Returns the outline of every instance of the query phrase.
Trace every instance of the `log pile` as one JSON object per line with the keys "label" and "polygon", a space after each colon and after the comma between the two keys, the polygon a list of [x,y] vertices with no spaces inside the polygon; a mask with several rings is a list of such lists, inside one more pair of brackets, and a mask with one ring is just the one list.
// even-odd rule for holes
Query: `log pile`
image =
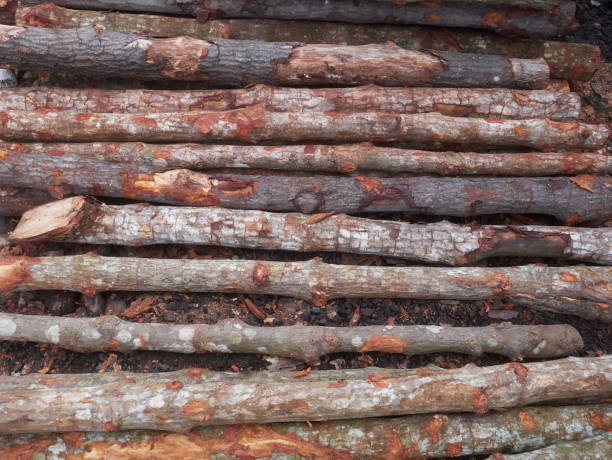
{"label": "log pile", "polygon": [[[594,348],[584,331],[612,321],[612,157],[605,150],[612,132],[607,124],[586,123],[580,95],[569,91],[568,80],[589,80],[599,65],[599,49],[593,45],[546,40],[573,27],[575,3],[561,0],[470,0],[435,2],[404,0],[203,0],[63,0],[52,2],[0,2],[0,62],[1,67],[44,75],[63,73],[85,78],[92,88],[19,87],[0,91],[0,343],[84,356],[107,356],[96,373],[62,373],[51,358],[39,372],[0,376],[0,455],[1,459],[173,458],[429,458],[487,455],[492,460],[606,455],[611,445],[612,356]],[[120,372],[119,358],[154,352],[157,364],[168,356],[225,356],[221,371],[192,367],[170,372]],[[241,307],[205,322],[188,315],[177,321],[166,315],[174,298],[198,294],[210,299],[229,297]],[[345,298],[359,303],[346,321],[316,322],[289,310],[326,312],[331,320]],[[363,320],[366,304],[385,305],[368,299],[392,299],[400,312],[381,321]],[[440,313],[448,303],[465,321],[449,324]],[[271,365],[237,366],[241,355]],[[417,315],[418,301],[439,320]],[[491,305],[506,322],[491,321]],[[110,301],[135,298],[122,309]],[[444,358],[457,355],[459,366]]]}

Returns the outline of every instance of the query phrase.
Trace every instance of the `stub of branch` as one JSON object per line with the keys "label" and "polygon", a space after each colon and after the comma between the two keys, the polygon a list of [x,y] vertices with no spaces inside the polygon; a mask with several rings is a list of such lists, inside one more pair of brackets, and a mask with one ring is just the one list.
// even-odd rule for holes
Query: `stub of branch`
{"label": "stub of branch", "polygon": [[605,228],[586,228],[530,226],[465,226],[445,222],[423,225],[409,224],[401,222],[356,218],[345,215],[327,215],[315,216],[210,208],[164,207],[141,204],[120,206],[110,206],[82,197],[72,197],[35,208],[25,213],[10,237],[15,242],[49,241],[94,244],[115,244],[133,246],[165,244],[194,244],[310,252],[323,251],[368,254],[397,257],[423,262],[462,265],[494,256],[530,256],[560,258],[612,265],[612,232]]}
{"label": "stub of branch", "polygon": [[100,78],[129,76],[140,80],[198,80],[214,86],[239,87],[254,82],[259,83],[296,86],[346,86],[368,84],[378,84],[386,86],[428,86],[511,87],[525,88],[536,87],[550,77],[546,61],[511,58],[492,55],[445,52],[426,52],[406,50],[392,43],[357,46],[319,45],[279,42],[246,41],[215,38],[205,41],[183,36],[164,39],[144,38],[137,35],[123,34],[98,27],[88,27],[73,29],[55,29],[13,26],[0,26],[0,62],[23,70],[40,71],[63,71]]}
{"label": "stub of branch", "polygon": [[199,324],[181,325],[136,323],[124,321],[116,317],[78,318],[21,315],[0,313],[0,340],[16,340],[41,343],[50,343],[78,352],[151,350],[185,353],[219,352],[226,353],[257,353],[299,359],[315,365],[323,355],[339,352],[363,352],[372,351],[398,353],[407,355],[448,352],[473,354],[496,353],[513,359],[528,358],[554,358],[575,354],[583,348],[583,342],[577,330],[567,325],[533,326],[516,326],[509,324],[485,327],[463,328],[432,326],[392,326],[324,327],[313,326],[253,327],[239,321],[229,320],[213,325]]}
{"label": "stub of branch", "polygon": [[283,379],[271,374],[254,372],[239,376],[231,373],[200,372],[138,375],[127,373],[79,375],[79,384],[72,386],[64,384],[64,375],[37,376],[33,378],[0,377],[0,409],[4,415],[0,421],[0,432],[5,433],[124,430],[133,429],[171,429],[175,431],[186,431],[198,426],[227,424],[330,420],[422,413],[451,412],[472,412],[483,414],[489,411],[533,404],[581,399],[606,398],[612,394],[612,356],[596,358],[579,358],[524,364],[515,363],[480,368],[472,366],[454,370],[422,369],[395,371],[369,369],[370,374],[364,378],[342,377],[343,372],[313,371],[305,378]]}
{"label": "stub of branch", "polygon": [[39,205],[53,201],[54,198],[48,193],[42,190],[23,188],[0,186],[0,216],[19,216],[24,212]]}
{"label": "stub of branch", "polygon": [[349,297],[480,300],[494,298],[507,299],[513,303],[543,310],[575,315],[607,322],[612,321],[612,291],[610,287],[612,268],[587,266],[553,267],[535,265],[507,268],[485,268],[381,267],[330,265],[315,259],[305,262],[284,263],[242,260],[189,260],[103,257],[86,255],[75,256],[31,258],[23,257],[11,257],[2,259],[0,267],[0,290],[68,290],[81,292],[91,295],[100,291],[169,291],[192,292],[235,292],[289,296],[308,300],[323,306],[328,299]]}
{"label": "stub of branch", "polygon": [[536,450],[519,454],[494,454],[486,460],[552,460],[556,459],[571,460],[606,460],[612,451],[612,433],[604,433],[597,436],[579,440],[570,440],[558,443]]}
{"label": "stub of branch", "polygon": [[507,38],[484,30],[430,27],[354,24],[331,22],[291,21],[248,19],[214,19],[202,23],[193,19],[137,14],[106,13],[99,11],[69,10],[50,3],[38,6],[19,8],[16,13],[16,24],[40,27],[70,28],[100,25],[108,29],[123,33],[134,33],[155,37],[172,37],[185,35],[204,40],[214,37],[243,40],[261,40],[275,42],[293,42],[317,44],[361,45],[392,42],[403,48],[416,50],[433,49],[443,51],[501,55],[510,57],[534,59],[543,58],[549,66],[552,78],[589,80],[600,64],[600,51],[598,47],[590,44],[527,39]]}
{"label": "stub of branch", "polygon": [[82,113],[137,113],[160,112],[219,111],[233,110],[261,104],[267,110],[273,112],[341,112],[346,113],[363,112],[414,113],[437,112],[451,116],[462,116],[515,119],[546,118],[553,120],[573,120],[579,116],[581,104],[579,95],[562,91],[493,89],[446,88],[395,88],[370,85],[353,88],[289,88],[258,85],[247,89],[178,91],[158,90],[110,90],[88,89],[80,90],[56,88],[20,88],[12,90],[0,90],[0,110],[18,110],[41,111],[55,110]]}
{"label": "stub of branch", "polygon": [[412,145],[430,146],[453,145],[481,147],[527,147],[546,151],[575,148],[596,150],[604,146],[611,132],[605,124],[593,125],[576,122],[556,122],[545,119],[509,120],[457,117],[450,117],[436,113],[414,114],[401,114],[374,112],[350,113],[329,112],[281,113],[267,111],[261,104],[236,110],[217,112],[149,113],[86,113],[80,114],[51,111],[37,112],[13,110],[0,111],[0,138],[7,140],[26,141],[86,142],[97,141],[190,142],[231,141],[253,143],[264,141],[297,142],[406,142]]}
{"label": "stub of branch", "polygon": [[308,424],[299,422],[268,425],[246,425],[197,428],[188,434],[134,431],[34,435],[9,435],[0,437],[0,457],[6,458],[23,453],[29,455],[51,455],[58,460],[82,460],[107,457],[126,458],[169,459],[169,451],[178,458],[206,458],[223,455],[232,460],[237,460],[245,455],[264,460],[271,460],[292,454],[317,458],[331,458],[345,460],[356,458],[392,458],[395,454],[407,459],[483,454],[495,452],[517,452],[540,448],[562,440],[577,440],[604,434],[612,421],[612,407],[603,404],[559,407],[540,406],[489,413],[483,416],[468,414],[442,414],[350,420]]}

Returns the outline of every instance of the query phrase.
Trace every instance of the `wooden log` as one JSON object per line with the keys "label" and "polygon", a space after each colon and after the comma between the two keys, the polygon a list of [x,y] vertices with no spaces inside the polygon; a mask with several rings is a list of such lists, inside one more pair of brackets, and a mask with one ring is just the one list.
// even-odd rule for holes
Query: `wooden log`
{"label": "wooden log", "polygon": [[[558,6],[561,2],[561,0],[445,0],[449,3],[457,2],[462,3],[470,3],[492,5],[509,6],[509,5],[523,8],[532,9],[550,10]],[[386,1],[400,4],[419,3],[419,0],[376,0],[384,2]]]}
{"label": "wooden log", "polygon": [[[0,339],[55,344],[63,348],[79,352],[152,350],[185,353],[219,352],[224,353],[255,353],[300,359],[310,364],[318,364],[320,356],[340,352],[361,352],[372,351],[398,353],[409,355],[445,352],[465,353],[478,356],[484,353],[495,353],[512,359],[533,358],[556,358],[576,354],[584,347],[578,331],[567,325],[533,326],[516,326],[506,323],[487,327],[463,328],[432,326],[392,326],[324,327],[313,326],[253,327],[237,320],[227,320],[213,325],[199,324],[184,325],[139,323],[128,322],[112,316],[93,318],[75,318],[48,316],[36,316],[0,313]],[[47,333],[50,327],[58,329],[58,340],[49,337]],[[126,332],[139,340],[123,342],[117,338],[127,337]]]}
{"label": "wooden log", "polygon": [[[240,0],[182,0],[164,1],[158,0],[142,2],[101,1],[60,0],[53,3],[70,8],[159,13],[196,16],[201,21],[216,17],[235,18],[306,20],[334,21],[356,23],[409,24],[432,25],[446,27],[463,27],[489,30],[512,37],[521,35],[539,37],[546,37],[563,33],[574,23],[575,3],[566,0],[550,10],[521,9],[511,6],[448,2],[431,4],[417,3],[379,2],[375,0],[362,0],[357,7],[351,0],[336,0],[330,3],[323,0],[313,0],[306,3],[296,0],[270,0],[244,3]],[[26,0],[23,4],[41,4],[41,0]]]}
{"label": "wooden log", "polygon": [[82,197],[72,197],[35,208],[25,213],[10,237],[13,242],[49,241],[94,244],[113,244],[133,246],[165,244],[191,244],[309,252],[322,251],[370,254],[404,258],[421,262],[460,265],[471,263],[493,256],[526,256],[549,257],[612,265],[612,230],[605,228],[586,228],[530,226],[492,226],[458,225],[447,222],[419,225],[400,222],[355,218],[345,215],[311,217],[301,214],[285,214],[212,208],[162,207],[142,204],[119,206],[110,206]]}
{"label": "wooden log", "polygon": [[560,121],[574,120],[580,115],[581,103],[579,94],[561,91],[492,89],[440,88],[396,88],[372,86],[364,86],[353,88],[326,88],[320,89],[273,87],[258,85],[247,89],[178,91],[164,90],[109,90],[89,89],[79,90],[55,88],[19,88],[11,90],[0,90],[0,110],[20,110],[27,111],[56,110],[77,113],[127,113],[213,111],[228,111],[262,104],[266,110],[273,112],[341,112],[346,113],[363,112],[412,113],[440,112],[444,115],[512,119],[547,118]]}
{"label": "wooden log", "polygon": [[612,409],[609,404],[555,407],[539,406],[488,413],[482,416],[471,414],[442,414],[348,420],[308,424],[299,422],[258,425],[221,426],[197,428],[188,434],[144,431],[135,431],[24,435],[0,436],[0,457],[10,460],[28,458],[54,458],[58,460],[83,460],[103,457],[156,460],[195,458],[206,458],[223,455],[230,460],[237,460],[249,456],[264,460],[271,460],[296,455],[346,460],[358,457],[364,459],[401,457],[407,459],[445,457],[449,455],[486,454],[499,451],[517,452],[540,448],[562,440],[576,440],[603,434],[612,421]]}
{"label": "wooden log", "polygon": [[15,12],[17,7],[18,1],[16,0],[2,0],[0,3],[0,24],[15,24]]}
{"label": "wooden log", "polygon": [[399,376],[389,376],[390,372],[370,368],[371,374],[365,378],[342,378],[343,372],[313,371],[306,378],[280,379],[274,375],[252,372],[238,378],[230,373],[201,372],[150,374],[140,380],[138,374],[114,373],[104,378],[104,384],[95,384],[93,380],[102,380],[99,375],[79,374],[80,386],[63,385],[63,375],[36,376],[37,385],[33,388],[23,388],[29,379],[18,377],[0,377],[3,386],[0,410],[4,415],[0,421],[0,432],[6,433],[125,430],[132,429],[171,429],[175,431],[187,431],[197,426],[292,421],[311,421],[442,412],[472,412],[483,414],[490,410],[584,398],[606,398],[612,394],[612,356],[596,358],[577,358],[525,364],[514,363],[480,368],[473,366],[452,370],[426,369],[395,371]]}
{"label": "wooden log", "polygon": [[72,29],[55,29],[13,26],[0,26],[0,61],[5,65],[32,71],[63,71],[99,78],[129,76],[134,79],[149,80],[199,80],[212,86],[237,87],[252,83],[297,86],[348,86],[370,84],[395,86],[535,87],[549,78],[548,65],[542,60],[526,60],[493,55],[405,50],[392,43],[357,46],[298,44],[212,38],[206,41],[183,37],[162,39],[146,38],[131,34],[123,34],[98,27],[88,27]]}
{"label": "wooden log", "polygon": [[48,202],[53,201],[53,197],[45,191],[41,190],[25,188],[8,187],[0,184],[0,216],[19,216],[27,210]]}
{"label": "wooden log", "polygon": [[258,105],[230,111],[217,112],[149,113],[100,113],[78,114],[52,111],[38,112],[7,110],[0,112],[0,139],[21,141],[74,142],[109,141],[174,142],[201,142],[224,141],[253,143],[266,141],[299,142],[404,142],[416,145],[450,145],[488,147],[526,147],[547,151],[554,149],[598,149],[604,146],[611,132],[605,124],[593,125],[575,122],[555,122],[547,119],[507,120],[459,117],[450,117],[436,113],[414,114],[398,114],[374,112],[352,113],[325,112],[283,113],[266,111],[263,106]]}
{"label": "wooden log", "polygon": [[249,260],[188,260],[129,258],[112,258],[86,255],[35,258],[11,257],[0,260],[0,289],[24,291],[39,290],[66,290],[82,292],[90,296],[102,291],[240,292],[244,293],[278,295],[299,298],[324,306],[329,299],[366,297],[381,298],[482,300],[498,297],[519,305],[607,322],[612,322],[612,291],[610,283],[612,268],[588,266],[552,267],[533,265],[505,268],[378,267],[331,265],[315,259],[305,262],[264,262]]}
{"label": "wooden log", "polygon": [[569,460],[603,460],[607,459],[612,451],[612,433],[604,433],[596,436],[579,440],[570,440],[558,443],[536,450],[519,454],[501,454],[497,453],[487,458],[487,460],[554,460],[558,459]]}
{"label": "wooden log", "polygon": [[551,78],[589,80],[600,63],[600,49],[591,44],[527,39],[507,38],[484,30],[428,27],[338,23],[328,22],[245,19],[215,19],[202,23],[194,19],[139,14],[108,13],[97,11],[71,10],[52,4],[36,6],[18,8],[16,15],[16,24],[40,27],[71,28],[101,25],[110,30],[123,33],[133,33],[154,37],[173,37],[183,35],[205,40],[214,37],[243,40],[261,40],[275,42],[295,42],[317,44],[361,45],[392,42],[405,49],[419,50],[432,49],[443,51],[486,54],[497,54],[517,58],[544,59],[550,67]]}

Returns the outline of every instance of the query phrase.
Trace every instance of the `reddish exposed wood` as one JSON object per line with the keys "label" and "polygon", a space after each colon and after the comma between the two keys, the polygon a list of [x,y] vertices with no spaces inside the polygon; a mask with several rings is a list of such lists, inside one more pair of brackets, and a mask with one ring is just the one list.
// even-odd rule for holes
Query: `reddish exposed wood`
{"label": "reddish exposed wood", "polygon": [[[399,222],[355,218],[342,214],[330,216],[311,222],[313,216],[209,208],[167,207],[144,205],[110,206],[81,197],[72,197],[35,208],[25,213],[10,237],[15,242],[50,241],[95,244],[115,244],[133,246],[163,244],[194,244],[312,252],[323,251],[343,252],[400,257],[423,262],[457,265],[471,263],[493,256],[533,256],[575,260],[612,265],[612,231],[605,228],[584,228],[529,226],[462,226],[445,222],[423,225],[416,225]],[[256,316],[266,317],[262,312],[255,310]]]}
{"label": "reddish exposed wood", "polygon": [[342,112],[346,113],[361,112],[416,113],[438,112],[450,116],[518,119],[543,118],[562,121],[576,119],[580,114],[581,102],[578,94],[561,91],[492,89],[438,88],[392,88],[369,85],[352,88],[328,88],[318,89],[273,87],[257,85],[248,89],[226,90],[109,90],[89,89],[79,90],[55,88],[32,88],[0,89],[0,110],[17,110],[34,111],[55,110],[79,113],[111,112],[128,113],[209,111],[225,111],[260,105],[270,112]]}
{"label": "reddish exposed wood", "polygon": [[170,291],[193,292],[233,292],[278,295],[300,298],[322,305],[329,299],[358,297],[481,300],[497,297],[520,305],[607,322],[612,322],[612,289],[611,284],[612,268],[588,266],[552,267],[535,265],[507,268],[475,268],[378,267],[330,265],[315,259],[305,262],[284,263],[242,260],[190,260],[127,258],[113,258],[84,255],[78,256],[30,258],[16,257],[2,259],[0,267],[0,289],[37,290],[70,290],[92,295],[100,291]]}
{"label": "reddish exposed wood", "polygon": [[[489,411],[533,404],[581,399],[607,398],[612,394],[612,356],[596,358],[575,358],[538,363],[510,364],[478,368],[474,366],[451,370],[425,368],[409,370],[364,369],[360,371],[314,371],[301,378],[263,372],[240,374],[205,371],[201,373],[133,374],[128,373],[96,374],[81,374],[75,383],[70,376],[60,375],[17,377],[0,377],[0,409],[4,415],[0,422],[0,433],[126,430],[133,429],[171,429],[175,431],[187,431],[197,426],[288,421],[311,421],[441,412],[472,412],[483,414]],[[337,379],[343,379],[347,385],[337,386]]]}
{"label": "reddish exposed wood", "polygon": [[42,190],[23,188],[8,187],[0,184],[0,216],[18,216],[29,209],[51,201],[54,199],[50,194]]}
{"label": "reddish exposed wood", "polygon": [[391,43],[358,46],[318,45],[231,40],[214,37],[206,41],[185,37],[153,39],[110,31],[99,27],[87,27],[75,29],[55,29],[13,26],[0,26],[0,61],[23,70],[40,71],[63,71],[97,78],[129,76],[134,79],[149,80],[198,80],[214,86],[234,87],[254,83],[299,86],[347,86],[369,84],[394,86],[535,87],[549,78],[548,65],[542,60],[526,60],[493,55],[405,50]]}

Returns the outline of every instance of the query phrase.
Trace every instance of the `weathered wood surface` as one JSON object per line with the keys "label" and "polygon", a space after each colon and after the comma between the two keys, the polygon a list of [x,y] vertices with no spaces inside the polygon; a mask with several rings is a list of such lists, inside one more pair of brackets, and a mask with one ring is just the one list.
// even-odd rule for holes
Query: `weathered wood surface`
{"label": "weathered wood surface", "polygon": [[5,110],[0,112],[0,139],[21,141],[72,142],[113,141],[171,142],[201,142],[226,141],[251,143],[262,142],[404,142],[417,145],[449,145],[485,147],[527,147],[546,151],[575,148],[596,150],[603,147],[608,139],[611,130],[604,124],[587,124],[576,122],[556,122],[545,119],[507,120],[445,116],[437,113],[401,114],[374,112],[350,113],[326,112],[281,113],[267,111],[261,104],[236,110],[217,112],[143,113],[89,113],[85,114],[50,111],[39,112],[31,111]]}
{"label": "weathered wood surface", "polygon": [[482,416],[471,414],[442,414],[306,423],[301,422],[258,425],[221,426],[197,428],[188,434],[144,431],[135,431],[24,435],[0,436],[0,457],[9,460],[34,460],[36,453],[60,460],[91,460],[105,457],[144,460],[183,460],[187,458],[206,458],[224,454],[228,460],[238,460],[246,455],[263,460],[290,460],[294,455],[351,460],[355,458],[419,459],[498,452],[519,452],[540,448],[562,440],[576,440],[605,433],[612,422],[612,408],[608,404],[561,407],[539,406],[488,413]]}
{"label": "weathered wood surface", "polygon": [[0,377],[0,410],[4,415],[0,421],[0,432],[7,433],[123,430],[136,429],[171,429],[175,431],[187,431],[197,426],[290,421],[311,421],[444,412],[472,412],[483,414],[490,410],[579,399],[608,398],[612,393],[612,356],[596,358],[576,358],[525,364],[514,363],[480,368],[473,366],[452,370],[431,369],[397,370],[366,369],[361,372],[371,372],[366,378],[351,378],[355,373],[340,371],[314,371],[304,378],[281,378],[276,374],[253,372],[245,374],[219,373],[208,371],[143,375],[126,373],[100,374],[81,374],[76,385],[69,383],[72,378],[60,374],[28,377]]}
{"label": "weathered wood surface", "polygon": [[356,218],[345,215],[311,217],[301,214],[285,214],[212,208],[163,207],[142,204],[119,206],[110,206],[82,197],[72,197],[35,208],[25,213],[10,237],[14,242],[50,241],[93,244],[113,244],[133,246],[165,244],[186,244],[209,245],[309,252],[322,251],[370,254],[404,258],[421,262],[460,265],[471,263],[493,256],[536,256],[612,265],[612,230],[607,228],[580,228],[552,226],[492,226],[458,225],[447,222],[420,225],[401,222]]}
{"label": "weathered wood surface", "polygon": [[496,54],[518,58],[545,59],[550,68],[551,78],[589,80],[600,63],[600,51],[598,47],[590,44],[528,39],[506,38],[494,33],[481,30],[454,29],[431,27],[339,23],[333,22],[294,21],[247,19],[218,19],[201,22],[194,19],[140,14],[106,13],[101,11],[71,10],[52,4],[22,7],[16,11],[16,24],[40,27],[73,28],[100,25],[117,32],[138,34],[155,37],[173,37],[183,35],[205,40],[214,37],[243,40],[261,40],[275,42],[295,42],[317,44],[363,45],[377,43],[393,42],[402,48],[418,50],[429,49],[469,53]]}
{"label": "weathered wood surface", "polygon": [[15,12],[17,7],[18,1],[16,0],[2,0],[0,3],[0,24],[15,24]]}
{"label": "weathered wood surface", "polygon": [[19,216],[27,210],[48,202],[53,201],[53,196],[43,190],[25,188],[11,187],[0,185],[0,216]]}
{"label": "weathered wood surface", "polygon": [[292,88],[258,85],[246,89],[224,90],[107,90],[91,89],[77,90],[57,88],[18,88],[10,90],[0,90],[0,110],[15,110],[32,111],[55,110],[79,113],[140,113],[155,112],[228,111],[262,104],[266,110],[273,112],[341,112],[346,113],[363,112],[412,113],[438,112],[450,116],[461,116],[515,119],[546,118],[559,121],[575,120],[580,115],[581,103],[579,94],[561,91],[493,89],[445,88],[402,88],[382,87],[371,85],[352,88]]}
{"label": "weathered wood surface", "polygon": [[[128,322],[113,316],[103,316],[95,318],[78,318],[0,313],[0,340],[20,341],[55,344],[63,348],[79,352],[152,350],[185,353],[219,352],[224,353],[255,353],[299,359],[310,364],[318,364],[320,356],[340,352],[360,352],[375,351],[411,355],[446,352],[473,354],[494,353],[513,359],[532,358],[556,358],[576,354],[584,347],[579,332],[569,325],[514,326],[508,323],[485,327],[466,328],[433,326],[386,326],[330,327],[310,326],[252,327],[240,321],[230,320],[211,325],[203,324],[159,324]],[[57,331],[57,335],[49,336],[50,327]],[[136,340],[124,340],[128,335]]]}
{"label": "weathered wood surface", "polygon": [[[464,27],[490,30],[510,36],[539,36],[544,37],[560,34],[567,30],[573,23],[575,11],[575,3],[568,1],[561,2],[555,7],[547,10],[527,9],[517,9],[516,6],[450,2],[438,3],[419,3],[381,2],[374,0],[361,0],[358,6],[351,0],[337,0],[330,2],[323,0],[312,0],[308,2],[297,0],[269,0],[245,3],[241,0],[181,0],[163,1],[159,0],[137,1],[104,1],[60,0],[53,3],[72,8],[160,13],[195,16],[202,21],[217,17],[240,18],[338,21],[354,23],[415,24],[449,27]],[[41,4],[41,0],[25,0],[23,4]]]}
{"label": "weathered wood surface", "polygon": [[560,459],[567,460],[608,460],[612,451],[612,433],[604,433],[597,436],[579,440],[570,440],[558,443],[530,452],[526,452],[518,454],[495,454],[489,457],[488,460],[556,460]]}
{"label": "weathered wood surface", "polygon": [[185,37],[158,39],[119,33],[96,26],[72,29],[56,29],[14,26],[0,26],[0,62],[23,70],[38,71],[65,71],[97,78],[130,76],[134,80],[198,80],[213,86],[238,87],[252,83],[297,86],[347,86],[369,84],[379,84],[385,86],[431,86],[504,87],[535,87],[549,79],[549,68],[544,60],[530,60],[478,54],[405,50],[392,43],[357,46],[299,44],[213,38],[206,41]]}
{"label": "weathered wood surface", "polygon": [[33,258],[11,257],[0,259],[0,289],[24,291],[37,290],[66,290],[82,292],[88,295],[103,291],[235,292],[277,295],[299,298],[321,305],[334,298],[394,298],[480,300],[495,298],[505,299],[512,303],[537,309],[575,315],[611,323],[612,290],[611,285],[612,268],[589,266],[551,267],[535,265],[504,268],[381,267],[332,265],[315,258],[306,262],[269,262],[249,260],[189,260],[103,257],[87,255]]}

